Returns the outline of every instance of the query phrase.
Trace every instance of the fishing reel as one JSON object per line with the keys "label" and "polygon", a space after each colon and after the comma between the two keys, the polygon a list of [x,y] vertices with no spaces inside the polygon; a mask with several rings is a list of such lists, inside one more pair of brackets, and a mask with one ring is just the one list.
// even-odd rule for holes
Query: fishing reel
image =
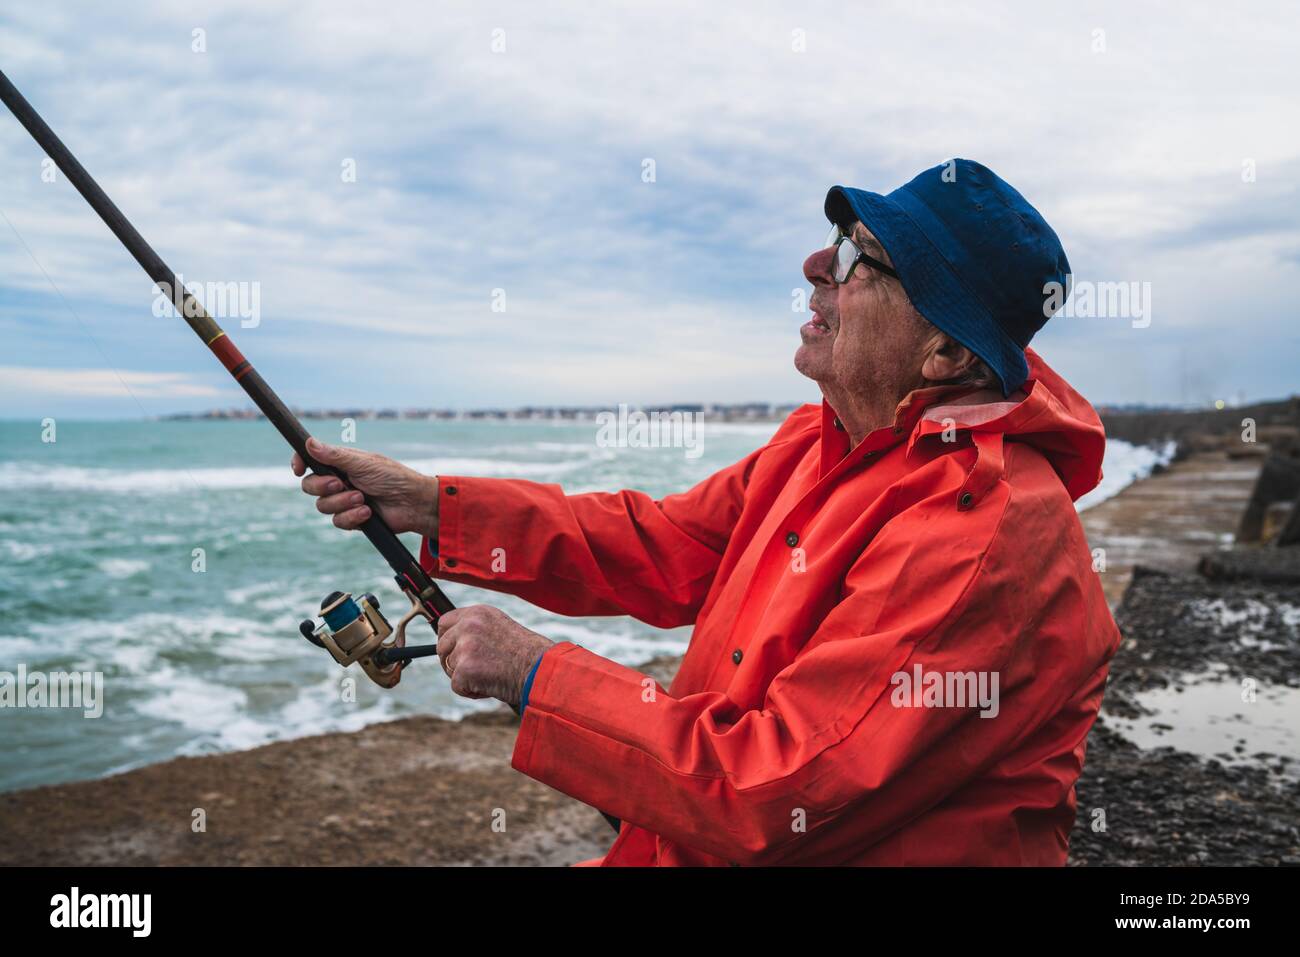
{"label": "fishing reel", "polygon": [[415,658],[436,655],[437,645],[407,647],[406,642],[406,628],[412,620],[421,616],[433,624],[433,620],[417,600],[412,599],[412,608],[400,619],[395,630],[380,611],[379,601],[372,593],[355,598],[350,594],[334,591],[321,602],[322,623],[318,625],[314,619],[306,619],[299,624],[300,633],[310,642],[326,650],[343,668],[359,662],[370,679],[382,687],[391,688],[398,684],[403,667]]}

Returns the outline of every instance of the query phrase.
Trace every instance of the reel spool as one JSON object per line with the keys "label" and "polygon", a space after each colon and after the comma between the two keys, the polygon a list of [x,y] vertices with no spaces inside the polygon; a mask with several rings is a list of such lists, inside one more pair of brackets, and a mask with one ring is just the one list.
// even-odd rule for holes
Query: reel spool
{"label": "reel spool", "polygon": [[369,678],[382,687],[391,688],[398,684],[403,667],[414,658],[436,654],[436,645],[407,647],[405,631],[408,625],[416,616],[431,619],[418,602],[412,601],[412,607],[394,629],[380,611],[379,600],[371,593],[355,599],[351,594],[335,591],[321,602],[322,623],[318,625],[313,618],[300,622],[299,631],[307,640],[324,649],[344,668],[359,662]]}

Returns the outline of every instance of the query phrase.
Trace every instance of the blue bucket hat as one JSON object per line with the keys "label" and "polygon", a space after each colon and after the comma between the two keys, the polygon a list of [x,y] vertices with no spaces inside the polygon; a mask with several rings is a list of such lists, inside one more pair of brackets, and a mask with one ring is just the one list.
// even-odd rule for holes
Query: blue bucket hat
{"label": "blue bucket hat", "polygon": [[925,319],[979,356],[1001,379],[1004,396],[1019,388],[1029,376],[1024,351],[1033,336],[1046,322],[1047,283],[1057,283],[1066,292],[1071,268],[1056,233],[1020,193],[982,164],[962,158],[930,168],[887,195],[835,185],[826,196],[825,212],[830,222],[846,228],[859,219],[876,237],[888,253],[911,303]]}

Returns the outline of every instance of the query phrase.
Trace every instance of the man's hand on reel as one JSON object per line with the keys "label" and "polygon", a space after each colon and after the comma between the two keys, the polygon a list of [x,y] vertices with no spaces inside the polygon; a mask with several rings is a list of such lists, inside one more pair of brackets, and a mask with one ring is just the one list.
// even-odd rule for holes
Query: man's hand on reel
{"label": "man's hand on reel", "polygon": [[454,609],[438,620],[440,662],[451,680],[451,688],[456,694],[470,698],[495,698],[518,710],[524,682],[539,658],[554,642],[526,628],[495,607],[483,604]]}

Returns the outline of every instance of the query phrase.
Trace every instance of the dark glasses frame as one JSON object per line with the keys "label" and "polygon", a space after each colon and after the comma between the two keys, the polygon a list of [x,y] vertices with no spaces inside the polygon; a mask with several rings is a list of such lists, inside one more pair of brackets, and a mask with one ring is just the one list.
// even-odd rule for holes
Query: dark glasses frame
{"label": "dark glasses frame", "polygon": [[[835,255],[832,262],[832,277],[838,285],[846,283],[859,263],[863,263],[895,279],[899,278],[897,272],[887,264],[863,252],[838,224],[834,224],[828,236],[825,248],[835,247]],[[852,253],[851,259],[848,251]]]}

